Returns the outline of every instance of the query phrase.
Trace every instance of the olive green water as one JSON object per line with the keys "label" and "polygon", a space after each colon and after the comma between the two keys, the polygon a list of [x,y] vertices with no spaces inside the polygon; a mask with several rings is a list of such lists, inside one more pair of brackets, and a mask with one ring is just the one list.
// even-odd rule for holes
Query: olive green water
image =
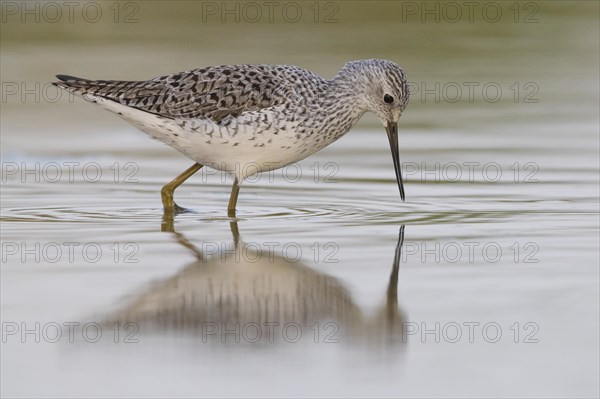
{"label": "olive green water", "polygon": [[[459,18],[447,3],[427,2],[433,14],[427,14],[422,2],[280,2],[272,11],[263,3],[149,1],[136,3],[77,3],[72,22],[63,3],[60,19],[41,3],[34,14],[23,14],[22,3],[3,4],[1,32],[2,256],[2,396],[208,396],[597,397],[599,393],[599,285],[598,256],[599,225],[598,2],[477,2],[471,22],[466,7]],[[231,179],[212,171],[200,171],[176,192],[176,201],[190,211],[171,220],[162,216],[159,188],[192,163],[105,111],[46,86],[56,73],[107,79],[142,79],[205,65],[245,63],[291,63],[330,77],[349,59],[386,58],[404,65],[413,87],[412,99],[398,126],[407,200],[400,202],[385,132],[373,116],[366,116],[346,137],[294,167],[261,176],[241,188],[236,225],[225,216]],[[399,246],[399,231],[404,225],[404,242]]]}

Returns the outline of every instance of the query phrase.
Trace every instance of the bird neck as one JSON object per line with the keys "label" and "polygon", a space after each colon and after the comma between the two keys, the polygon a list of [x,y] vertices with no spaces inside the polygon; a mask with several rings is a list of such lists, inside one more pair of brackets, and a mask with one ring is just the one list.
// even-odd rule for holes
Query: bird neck
{"label": "bird neck", "polygon": [[332,95],[340,101],[342,101],[352,107],[359,119],[364,113],[368,111],[367,93],[371,85],[366,76],[353,68],[353,65],[346,64],[329,82]]}
{"label": "bird neck", "polygon": [[349,81],[342,79],[334,79],[327,81],[323,81],[324,85],[318,106],[319,120],[319,133],[328,138],[321,143],[327,145],[345,135],[360,119],[367,110],[364,104],[364,100]]}

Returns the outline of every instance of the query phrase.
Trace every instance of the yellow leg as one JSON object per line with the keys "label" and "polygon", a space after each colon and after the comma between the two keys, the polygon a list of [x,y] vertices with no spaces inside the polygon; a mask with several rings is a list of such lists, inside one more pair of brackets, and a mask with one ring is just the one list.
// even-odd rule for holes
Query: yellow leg
{"label": "yellow leg", "polygon": [[175,189],[179,186],[191,176],[203,167],[203,164],[196,163],[187,169],[170,182],[164,186],[161,190],[161,195],[163,206],[166,211],[170,211],[175,210],[177,206],[174,201],[173,196]]}
{"label": "yellow leg", "polygon": [[228,205],[228,216],[231,217],[235,217],[236,215],[236,206],[240,187],[237,178],[235,178],[232,189]]}

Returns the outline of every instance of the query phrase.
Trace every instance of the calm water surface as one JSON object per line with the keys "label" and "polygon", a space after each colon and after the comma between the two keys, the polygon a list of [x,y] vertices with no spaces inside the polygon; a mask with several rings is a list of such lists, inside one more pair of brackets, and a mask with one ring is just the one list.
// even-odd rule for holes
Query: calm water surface
{"label": "calm water surface", "polygon": [[[330,77],[345,60],[371,57],[392,58],[405,66],[416,88],[451,82],[497,83],[505,93],[497,103],[478,95],[455,102],[415,93],[400,123],[400,148],[408,200],[400,202],[384,129],[370,116],[340,141],[294,167],[262,176],[242,186],[236,224],[224,215],[231,179],[212,171],[200,171],[176,192],[176,201],[190,211],[172,219],[162,214],[159,188],[191,164],[187,159],[92,105],[65,97],[56,102],[10,97],[2,106],[2,395],[7,396],[461,396],[598,397],[599,300],[598,27],[598,4],[581,2],[569,9],[559,2],[541,2],[538,24],[402,24],[392,18],[394,3],[379,3],[388,13],[341,3],[339,25],[226,25],[232,29],[214,44],[199,37],[180,42],[187,32],[222,32],[223,24],[196,25],[179,13],[181,32],[170,31],[176,22],[159,16],[162,1],[154,9],[141,3],[139,26],[117,28],[113,37],[97,27],[62,24],[64,32],[78,31],[78,38],[67,39],[52,26],[2,26],[2,82],[47,82],[55,72],[135,79],[207,64],[235,62],[280,62],[300,64]],[[272,44],[273,51],[252,52],[234,39],[243,35]],[[135,52],[160,36],[158,26],[169,32],[146,55]],[[353,46],[342,38],[348,31],[365,35]],[[371,25],[356,17],[365,11],[378,16]],[[516,101],[511,86],[516,82],[521,91]],[[80,323],[70,333],[65,323]],[[307,42],[292,39],[302,32]],[[525,93],[538,102],[524,102]],[[58,324],[63,335],[55,339]]]}

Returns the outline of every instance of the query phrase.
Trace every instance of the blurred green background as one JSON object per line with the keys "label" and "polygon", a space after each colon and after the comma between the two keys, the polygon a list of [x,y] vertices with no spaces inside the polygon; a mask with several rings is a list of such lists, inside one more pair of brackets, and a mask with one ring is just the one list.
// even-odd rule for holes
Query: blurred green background
{"label": "blurred green background", "polygon": [[[599,3],[595,1],[476,2],[469,8],[461,2],[359,1],[239,2],[187,1],[3,2],[1,32],[1,78],[3,83],[2,126],[6,129],[27,126],[39,127],[65,117],[65,109],[54,104],[74,101],[46,86],[57,73],[93,78],[137,80],[207,65],[246,63],[286,63],[299,65],[330,78],[348,60],[385,57],[404,66],[414,87],[433,89],[439,82],[438,97],[414,93],[403,125],[425,130],[438,127],[459,127],[468,129],[490,121],[490,117],[566,119],[589,114],[598,102],[598,25]],[[69,110],[76,113],[67,123],[95,122],[112,126],[119,122],[76,100]],[[482,86],[490,82],[498,83],[503,91],[499,103],[485,100]],[[40,102],[25,92],[39,84]],[[462,88],[455,103],[455,88],[441,89],[449,82]],[[465,82],[477,82],[472,99]],[[524,105],[527,93],[539,102]],[[363,124],[375,124],[375,118],[367,117]],[[20,85],[17,93],[10,84]],[[531,81],[535,86],[523,87]]]}

